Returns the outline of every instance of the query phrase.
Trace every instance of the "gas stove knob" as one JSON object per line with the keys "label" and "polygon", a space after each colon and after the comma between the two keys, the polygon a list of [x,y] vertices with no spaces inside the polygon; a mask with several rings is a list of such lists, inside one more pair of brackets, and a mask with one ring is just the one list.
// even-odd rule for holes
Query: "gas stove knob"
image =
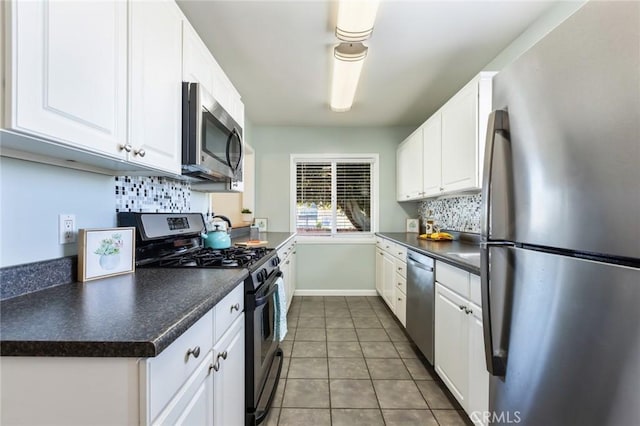
{"label": "gas stove knob", "polygon": [[267,270],[264,268],[258,272],[257,278],[260,283],[265,282],[268,276]]}
{"label": "gas stove knob", "polygon": [[273,258],[271,262],[272,266],[275,267],[279,265],[280,263],[280,258],[277,256]]}

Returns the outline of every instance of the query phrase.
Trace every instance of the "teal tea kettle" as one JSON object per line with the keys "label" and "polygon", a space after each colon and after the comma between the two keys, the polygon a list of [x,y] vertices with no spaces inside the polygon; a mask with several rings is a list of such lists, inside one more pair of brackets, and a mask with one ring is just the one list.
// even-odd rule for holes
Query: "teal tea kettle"
{"label": "teal tea kettle", "polygon": [[[213,223],[214,230],[201,235],[204,239],[204,245],[209,248],[216,249],[223,249],[231,247],[231,239],[226,229],[220,229],[222,224],[220,223]],[[220,217],[230,224],[230,220],[225,217],[221,216],[213,216],[216,217]]]}

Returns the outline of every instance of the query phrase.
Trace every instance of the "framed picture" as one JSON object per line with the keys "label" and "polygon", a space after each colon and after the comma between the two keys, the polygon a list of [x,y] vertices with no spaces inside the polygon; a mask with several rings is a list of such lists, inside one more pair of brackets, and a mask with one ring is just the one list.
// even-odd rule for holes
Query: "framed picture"
{"label": "framed picture", "polygon": [[135,250],[135,227],[124,227],[122,228],[90,229],[80,229],[78,236],[78,280],[83,282],[106,277],[134,272],[135,268],[134,254]]}
{"label": "framed picture", "polygon": [[268,222],[266,218],[255,218],[254,221],[255,225],[258,226],[259,232],[268,232],[267,229],[267,224]]}
{"label": "framed picture", "polygon": [[406,219],[406,232],[409,233],[418,233],[419,231],[419,220],[417,219],[413,219],[409,218],[411,219]]}

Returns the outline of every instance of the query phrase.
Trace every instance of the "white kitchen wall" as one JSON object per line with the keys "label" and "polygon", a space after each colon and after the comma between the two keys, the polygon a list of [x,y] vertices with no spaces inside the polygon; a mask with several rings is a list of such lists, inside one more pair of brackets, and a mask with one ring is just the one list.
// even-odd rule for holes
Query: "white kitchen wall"
{"label": "white kitchen wall", "polygon": [[58,213],[76,214],[76,224],[78,228],[112,227],[116,225],[114,177],[8,158],[0,156],[0,266],[7,266],[62,257],[77,254],[77,243],[61,245],[58,242]]}

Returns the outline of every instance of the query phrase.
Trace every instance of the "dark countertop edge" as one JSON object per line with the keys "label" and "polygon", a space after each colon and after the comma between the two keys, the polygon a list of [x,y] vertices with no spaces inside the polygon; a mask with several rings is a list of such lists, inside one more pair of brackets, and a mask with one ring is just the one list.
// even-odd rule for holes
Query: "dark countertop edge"
{"label": "dark countertop edge", "polygon": [[[476,275],[480,275],[480,268],[474,265],[465,262],[461,259],[444,255],[443,254],[428,250],[422,248],[397,239],[389,235],[394,233],[377,232],[375,235],[388,239],[409,249],[416,251],[425,255],[452,265]],[[460,244],[473,245],[470,243],[466,243],[455,240]]]}
{"label": "dark countertop edge", "polygon": [[108,358],[148,358],[157,356],[201,318],[219,302],[239,285],[244,285],[244,280],[249,274],[247,269],[239,269],[237,281],[235,286],[230,286],[226,292],[209,298],[197,305],[159,335],[147,341],[30,341],[26,340],[14,341],[0,340],[0,356],[39,357],[78,357],[89,358],[93,357]]}

